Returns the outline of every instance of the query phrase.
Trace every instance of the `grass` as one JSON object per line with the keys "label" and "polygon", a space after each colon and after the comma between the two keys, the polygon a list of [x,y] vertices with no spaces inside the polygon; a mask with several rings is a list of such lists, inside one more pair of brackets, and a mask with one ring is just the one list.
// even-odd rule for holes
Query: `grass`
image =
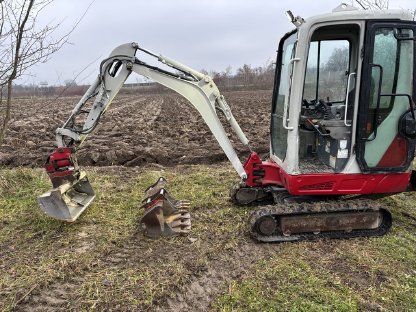
{"label": "grass", "polygon": [[[414,259],[407,259],[399,267],[397,262],[389,259],[393,252],[380,253],[383,244],[371,238],[371,244],[364,244],[369,252],[361,253],[364,247],[349,243],[341,243],[341,247],[331,243],[334,255],[328,256],[321,249],[317,258],[312,255],[310,243],[301,243],[292,248],[288,248],[277,256],[273,256],[256,264],[255,269],[241,281],[231,281],[229,292],[220,296],[216,304],[216,309],[224,311],[366,311],[372,310],[403,311],[412,311],[416,310]],[[318,243],[318,250],[323,247]]]}
{"label": "grass", "polygon": [[[96,200],[75,223],[69,224],[53,220],[44,215],[37,205],[36,197],[49,189],[49,180],[42,170],[25,168],[0,169],[0,311],[39,309],[84,310],[154,310],[156,306],[161,309],[194,310],[198,307],[221,311],[416,311],[416,224],[415,193],[399,194],[383,200],[393,214],[394,224],[390,234],[379,238],[276,244],[256,244],[247,235],[246,221],[253,208],[234,207],[228,200],[228,189],[238,178],[229,166],[196,166],[167,169],[88,168],[88,175],[97,194]],[[143,212],[140,207],[144,189],[155,181],[161,175],[168,180],[168,191],[176,198],[190,200],[193,226],[190,236],[154,240],[143,237],[138,223]]]}

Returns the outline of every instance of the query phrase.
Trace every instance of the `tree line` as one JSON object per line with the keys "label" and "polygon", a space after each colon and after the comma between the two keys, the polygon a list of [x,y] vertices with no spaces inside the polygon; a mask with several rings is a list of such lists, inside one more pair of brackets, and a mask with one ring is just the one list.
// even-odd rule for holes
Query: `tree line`
{"label": "tree line", "polygon": [[234,74],[230,65],[224,70],[220,72],[214,71],[207,72],[206,70],[202,70],[202,72],[208,74],[212,77],[214,81],[219,87],[232,88],[238,87],[251,88],[259,88],[263,89],[272,88],[273,86],[275,71],[275,63],[271,61],[267,61],[265,65],[257,67],[253,67],[249,64],[245,64],[239,68],[238,67]]}
{"label": "tree line", "polygon": [[[202,69],[201,72],[210,76],[221,90],[236,89],[270,89],[273,87],[275,71],[275,63],[269,61],[263,66],[254,67],[249,64],[245,64],[233,72],[231,65],[222,71],[206,70]],[[74,80],[67,81],[62,85],[57,86],[49,85],[45,82],[38,84],[20,85],[22,84],[14,84],[13,89],[13,95],[18,97],[21,96],[70,96],[83,95],[86,91],[89,85],[78,85]],[[138,83],[127,83],[121,91],[122,92],[132,93],[139,90],[156,92],[164,90],[164,87],[150,81]]]}

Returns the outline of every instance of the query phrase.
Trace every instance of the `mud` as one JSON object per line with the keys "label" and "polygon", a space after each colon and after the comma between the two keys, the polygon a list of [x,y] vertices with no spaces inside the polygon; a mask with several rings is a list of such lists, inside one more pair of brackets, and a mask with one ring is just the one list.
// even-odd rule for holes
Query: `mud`
{"label": "mud", "polygon": [[[278,248],[278,246],[270,246],[254,245],[250,243],[243,243],[227,255],[216,260],[213,266],[209,267],[201,274],[196,274],[191,277],[187,285],[179,292],[175,294],[174,298],[169,299],[162,305],[157,308],[157,311],[207,311],[212,309],[212,298],[216,298],[220,294],[226,292],[232,281],[238,281],[245,278],[247,271],[250,271],[256,262],[266,257],[270,257]],[[238,259],[238,261],[233,260]]]}
{"label": "mud", "polygon": [[[201,236],[179,237],[173,240],[150,240],[142,238],[141,233],[137,233],[124,242],[119,242],[108,248],[107,253],[102,254],[90,263],[75,263],[68,266],[74,270],[68,270],[63,274],[49,283],[37,284],[26,291],[18,294],[18,300],[15,304],[15,311],[65,311],[69,310],[80,311],[88,307],[102,311],[208,311],[213,308],[213,299],[227,291],[231,282],[243,280],[258,261],[270,257],[281,248],[277,245],[263,245],[253,244],[249,238],[240,234],[239,241],[237,245],[231,249],[224,250],[223,245],[229,237],[217,235],[210,231],[207,239]],[[153,288],[157,285],[152,301],[135,307],[128,306],[118,298],[111,298],[101,301],[88,300],[86,294],[80,295],[80,290],[89,289],[88,280],[105,272],[110,276],[116,273],[118,278],[111,278],[103,274],[101,284],[111,293],[125,287],[137,295],[137,299],[141,301],[146,294],[145,287]],[[89,233],[94,230],[88,226],[83,226],[75,238],[77,247],[74,251],[80,256],[92,247]],[[151,277],[147,280],[139,280],[132,285],[126,272],[147,272]],[[215,212],[212,210],[201,214],[195,213],[195,219],[205,218],[206,214]]]}
{"label": "mud", "polygon": [[[226,160],[226,156],[197,111],[182,97],[173,93],[164,94],[122,95],[116,98],[96,129],[88,138],[77,154],[80,165],[106,166],[110,165],[139,166],[151,163],[166,166],[174,166],[178,164],[207,164]],[[55,129],[63,125],[78,100],[76,97],[66,97],[58,99],[49,98],[15,99],[11,122],[4,145],[0,149],[0,165],[9,166],[25,166],[38,167],[44,164],[49,153],[53,150],[55,143]],[[271,91],[238,91],[223,93],[241,127],[249,139],[254,150],[260,153],[267,153],[269,148],[269,118],[271,98]],[[221,118],[238,154],[244,159],[250,153],[240,142],[223,118]]]}

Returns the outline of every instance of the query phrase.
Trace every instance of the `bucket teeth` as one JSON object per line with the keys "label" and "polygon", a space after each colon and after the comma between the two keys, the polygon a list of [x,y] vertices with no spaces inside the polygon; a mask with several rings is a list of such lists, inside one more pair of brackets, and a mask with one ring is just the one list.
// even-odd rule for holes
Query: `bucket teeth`
{"label": "bucket teeth", "polygon": [[179,211],[174,214],[169,216],[165,218],[165,223],[167,223],[170,227],[174,229],[175,232],[182,233],[187,233],[190,231],[191,227],[191,223],[190,216],[189,212],[182,210],[184,211]]}
{"label": "bucket teeth", "polygon": [[188,201],[177,200],[168,193],[165,188],[166,182],[165,178],[159,178],[157,182],[147,189],[144,193],[148,196],[143,201],[143,206],[145,210],[145,213],[140,222],[146,236],[153,237],[166,236],[170,236],[189,233],[191,229],[191,220],[190,213],[186,209],[190,207],[190,202]]}

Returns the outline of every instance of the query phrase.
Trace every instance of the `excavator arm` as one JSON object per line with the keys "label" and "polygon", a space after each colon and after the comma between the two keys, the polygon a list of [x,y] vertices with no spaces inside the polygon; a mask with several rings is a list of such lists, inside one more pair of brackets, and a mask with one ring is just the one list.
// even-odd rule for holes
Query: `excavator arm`
{"label": "excavator arm", "polygon": [[[106,111],[128,77],[133,72],[146,77],[175,91],[185,97],[199,112],[222,148],[235,169],[242,179],[246,179],[246,173],[217,115],[217,110],[223,113],[243,145],[249,147],[248,140],[235,119],[227,103],[210,77],[175,61],[161,55],[158,56],[140,47],[136,43],[122,45],[113,50],[109,58],[105,59],[100,66],[100,74],[75,107],[63,127],[56,130],[57,147],[68,147],[64,140],[68,138],[81,145],[88,134],[92,132],[98,123],[101,117]],[[157,58],[161,63],[165,64],[182,73],[182,75],[167,71],[157,67],[151,66],[139,60],[135,56],[137,49]],[[76,117],[80,114],[85,113],[84,108],[88,100],[96,95],[94,103],[91,108],[82,129],[75,130],[72,126]]]}
{"label": "excavator arm", "polygon": [[[71,222],[76,220],[81,213],[86,209],[95,197],[94,192],[85,173],[78,168],[75,155],[76,148],[80,147],[86,138],[95,128],[99,122],[101,117],[107,110],[129,76],[133,72],[148,78],[177,92],[187,99],[201,115],[233,166],[243,180],[247,179],[247,174],[226,133],[217,114],[219,112],[223,113],[242,144],[250,148],[248,140],[235,119],[228,105],[215,84],[209,76],[192,69],[185,65],[161,55],[157,55],[140,47],[136,42],[121,45],[113,50],[109,57],[101,62],[98,76],[71,112],[70,116],[63,126],[56,129],[56,139],[58,148],[49,156],[46,166],[47,171],[53,184],[53,189],[38,198],[39,203],[44,212],[54,218]],[[167,70],[147,64],[135,56],[138,51],[145,53],[173,69],[174,71]],[[94,98],[93,105],[89,102]]]}

